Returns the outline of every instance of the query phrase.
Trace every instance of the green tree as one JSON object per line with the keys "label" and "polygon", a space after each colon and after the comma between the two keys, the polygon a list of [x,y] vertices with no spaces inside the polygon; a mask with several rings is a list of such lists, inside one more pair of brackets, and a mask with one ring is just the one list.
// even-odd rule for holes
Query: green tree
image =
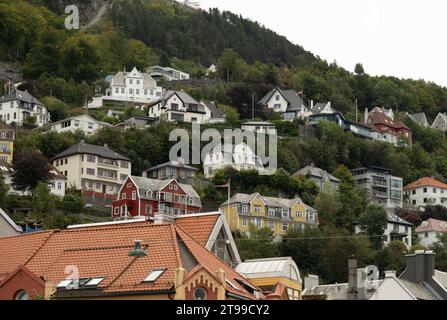
{"label": "green tree", "polygon": [[171,63],[169,55],[167,53],[163,52],[160,56],[159,61],[160,66],[165,67],[171,67]]}
{"label": "green tree", "polygon": [[239,251],[242,260],[272,257],[277,255],[277,245],[273,241],[275,237],[273,232],[270,228],[266,227],[262,228],[256,228],[252,223],[249,227],[250,232],[250,236],[244,233],[236,236],[235,241]]}
{"label": "green tree", "polygon": [[356,75],[361,76],[365,74],[364,67],[363,69],[363,64],[359,63],[358,62],[355,66],[355,67],[354,71]]}
{"label": "green tree", "polygon": [[367,207],[366,212],[362,213],[359,218],[358,221],[359,228],[370,237],[371,242],[376,249],[382,248],[383,242],[383,237],[387,224],[387,214],[384,208],[379,205],[372,204]]}
{"label": "green tree", "polygon": [[51,179],[50,166],[48,161],[40,152],[36,151],[27,150],[17,154],[13,166],[13,171],[11,181],[14,189],[25,192],[30,191],[34,194],[36,188],[40,182],[48,183]]}
{"label": "green tree", "polygon": [[404,269],[406,264],[405,259],[405,254],[407,253],[407,249],[405,245],[402,241],[391,241],[388,246],[378,251],[377,251],[376,255],[375,260],[379,269],[383,272],[388,270],[392,270],[398,273],[402,272]]}
{"label": "green tree", "polygon": [[5,180],[3,175],[0,171],[0,207],[3,207],[7,193],[8,193],[10,188],[9,187],[5,182]]}
{"label": "green tree", "polygon": [[35,193],[35,199],[34,203],[33,212],[34,217],[39,219],[43,218],[45,227],[49,230],[52,226],[52,220],[54,219],[55,201],[54,196],[50,194],[50,189],[47,182],[39,182],[36,188]]}
{"label": "green tree", "polygon": [[41,99],[42,103],[46,106],[51,115],[51,120],[54,122],[67,118],[68,114],[68,106],[63,102],[57,98],[55,97],[47,96],[49,97],[44,97]]}
{"label": "green tree", "polygon": [[246,65],[240,56],[235,50],[231,49],[225,49],[221,56],[218,60],[217,66],[220,76],[228,82],[232,81],[236,82],[242,80],[246,71]]}

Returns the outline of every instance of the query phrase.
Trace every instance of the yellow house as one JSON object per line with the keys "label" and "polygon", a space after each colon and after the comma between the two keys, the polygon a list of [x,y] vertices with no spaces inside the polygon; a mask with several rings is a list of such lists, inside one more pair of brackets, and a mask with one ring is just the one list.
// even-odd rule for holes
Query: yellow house
{"label": "yellow house", "polygon": [[250,229],[250,225],[254,225],[257,228],[270,227],[276,236],[284,236],[290,228],[302,228],[306,225],[314,226],[318,226],[318,220],[317,211],[303,202],[300,198],[291,199],[287,199],[271,197],[264,197],[258,193],[250,194],[237,193],[231,199],[220,206],[220,211],[224,212],[225,217],[229,224],[232,231],[237,230],[248,233]]}
{"label": "yellow house", "polygon": [[264,293],[269,300],[281,299],[296,300],[301,300],[302,290],[302,280],[297,265],[291,257],[280,257],[276,258],[272,258],[248,260],[238,265],[236,269],[238,273],[242,274],[254,284],[262,289]]}
{"label": "yellow house", "polygon": [[4,160],[10,164],[12,164],[13,158],[14,145],[15,133],[13,129],[8,125],[2,121],[0,121],[0,160]]}

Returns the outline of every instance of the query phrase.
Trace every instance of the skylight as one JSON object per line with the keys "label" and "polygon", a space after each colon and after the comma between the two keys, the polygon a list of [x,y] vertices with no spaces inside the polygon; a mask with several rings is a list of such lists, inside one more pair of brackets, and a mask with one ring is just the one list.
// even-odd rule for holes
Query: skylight
{"label": "skylight", "polygon": [[164,273],[166,269],[160,269],[158,270],[153,270],[144,281],[145,282],[154,282]]}
{"label": "skylight", "polygon": [[228,284],[234,289],[238,290],[239,288],[229,280],[227,278],[226,280],[227,285]]}
{"label": "skylight", "polygon": [[64,280],[60,282],[57,286],[57,288],[65,288],[72,283],[72,279],[68,279],[70,280]]}
{"label": "skylight", "polygon": [[99,278],[93,278],[88,281],[85,285],[86,286],[97,286],[106,278],[102,277],[97,277]]}

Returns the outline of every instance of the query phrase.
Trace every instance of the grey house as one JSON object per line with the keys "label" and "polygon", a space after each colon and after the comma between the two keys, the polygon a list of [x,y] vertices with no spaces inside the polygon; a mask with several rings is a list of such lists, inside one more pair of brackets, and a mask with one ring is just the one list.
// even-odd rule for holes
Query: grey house
{"label": "grey house", "polygon": [[403,205],[403,179],[400,177],[396,177],[391,175],[388,169],[377,167],[370,167],[366,168],[360,168],[352,170],[353,177],[357,182],[358,186],[368,192],[370,202],[380,205],[387,209],[401,208]]}
{"label": "grey house", "polygon": [[183,182],[188,181],[194,177],[199,170],[197,168],[187,165],[183,164],[180,162],[165,162],[167,163],[160,164],[152,167],[143,172],[143,177],[162,180],[167,179],[176,179]]}
{"label": "grey house", "polygon": [[303,176],[310,179],[314,181],[318,187],[320,191],[331,191],[338,190],[339,184],[340,184],[340,180],[326,171],[311,164],[311,165],[305,167],[301,169],[294,174],[296,176]]}

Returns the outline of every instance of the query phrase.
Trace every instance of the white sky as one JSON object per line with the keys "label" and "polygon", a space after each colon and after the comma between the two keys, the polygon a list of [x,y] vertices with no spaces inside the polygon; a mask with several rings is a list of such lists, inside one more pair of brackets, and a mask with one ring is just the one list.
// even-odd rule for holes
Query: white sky
{"label": "white sky", "polygon": [[363,63],[366,73],[373,75],[389,75],[406,78],[423,79],[447,86],[447,0],[277,0],[272,1],[260,0],[199,0],[203,9],[214,7],[240,14],[246,18],[257,21],[278,33],[285,36],[292,42],[330,62],[336,61],[340,65],[352,72],[357,61]]}

